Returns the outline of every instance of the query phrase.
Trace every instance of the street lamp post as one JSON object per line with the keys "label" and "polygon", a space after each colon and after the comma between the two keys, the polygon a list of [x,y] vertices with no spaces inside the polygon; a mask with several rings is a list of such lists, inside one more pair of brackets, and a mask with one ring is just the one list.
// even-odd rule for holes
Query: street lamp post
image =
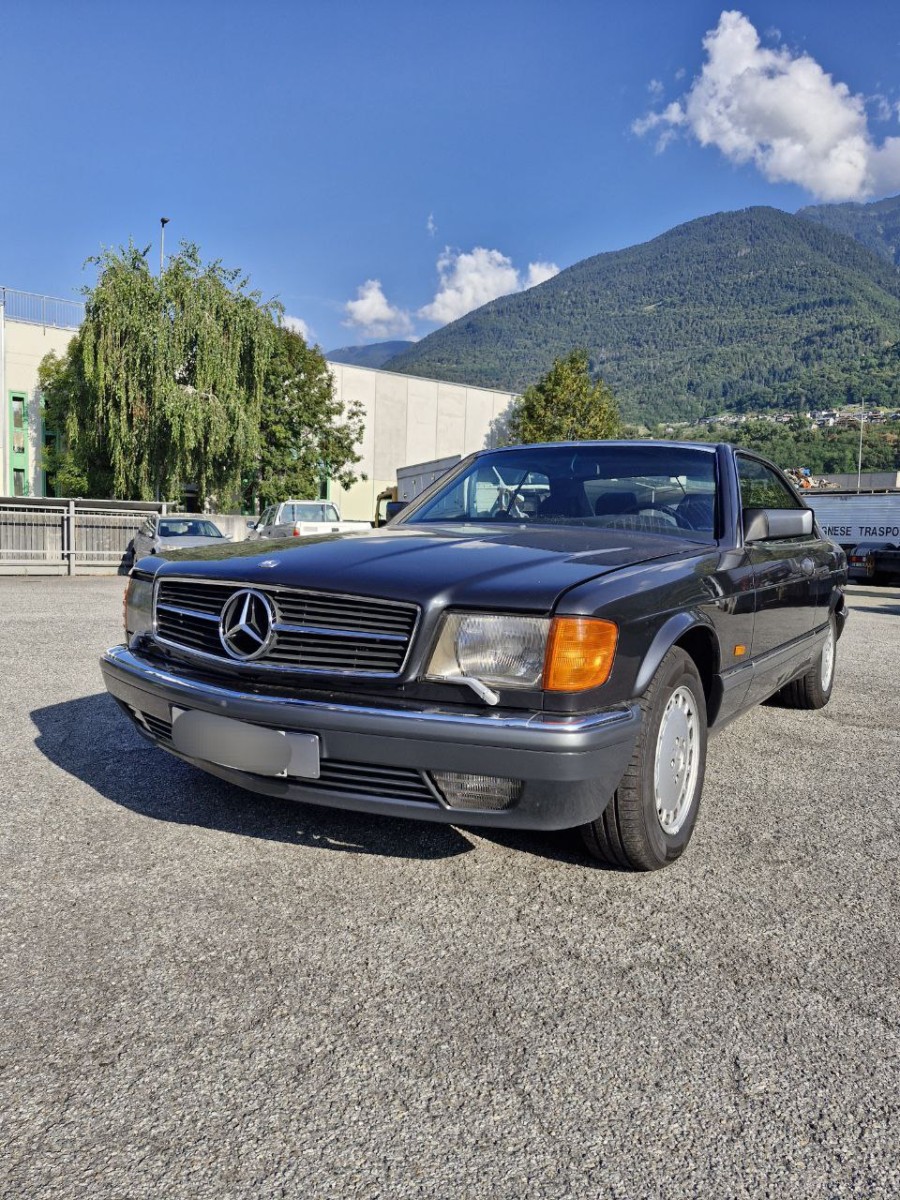
{"label": "street lamp post", "polygon": [[864,417],[865,417],[864,410],[862,410],[859,419],[859,438],[858,461],[857,496],[861,491],[861,467],[862,457],[863,439]]}
{"label": "street lamp post", "polygon": [[164,269],[164,245],[165,227],[171,219],[167,217],[161,217],[160,220],[161,230],[160,253],[160,277],[162,276]]}

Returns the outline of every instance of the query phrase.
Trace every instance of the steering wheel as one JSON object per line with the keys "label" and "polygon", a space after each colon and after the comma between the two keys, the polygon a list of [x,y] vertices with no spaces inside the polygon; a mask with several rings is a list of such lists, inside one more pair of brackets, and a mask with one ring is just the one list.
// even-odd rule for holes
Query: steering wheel
{"label": "steering wheel", "polygon": [[515,512],[520,495],[522,485],[518,485],[511,493],[505,509],[499,509],[491,515],[493,520],[516,522],[527,521],[531,520],[530,515],[522,508]]}

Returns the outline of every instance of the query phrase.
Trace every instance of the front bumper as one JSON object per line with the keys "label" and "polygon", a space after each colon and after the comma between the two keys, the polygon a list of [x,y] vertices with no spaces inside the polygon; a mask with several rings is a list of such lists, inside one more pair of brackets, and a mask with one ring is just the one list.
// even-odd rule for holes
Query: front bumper
{"label": "front bumper", "polygon": [[[247,789],[269,795],[347,809],[465,825],[542,829],[563,829],[596,819],[604,810],[629,763],[640,726],[640,707],[634,703],[582,716],[421,706],[406,708],[340,704],[319,700],[259,695],[203,682],[160,668],[121,645],[108,651],[100,661],[107,690],[121,703],[143,734],[172,753],[177,753],[165,735],[173,707],[209,712],[273,729],[317,734],[323,763],[337,766],[322,781],[256,775],[192,758],[185,760],[212,774]],[[430,780],[431,771],[453,771],[523,780],[518,799],[502,810],[450,807]],[[419,791],[408,780],[422,778]],[[392,794],[390,779],[397,779],[396,794]]]}

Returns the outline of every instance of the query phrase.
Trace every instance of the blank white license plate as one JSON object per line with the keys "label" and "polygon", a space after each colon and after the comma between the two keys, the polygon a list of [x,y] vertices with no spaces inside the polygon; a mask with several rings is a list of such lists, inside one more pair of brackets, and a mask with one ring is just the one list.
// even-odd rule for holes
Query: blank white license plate
{"label": "blank white license plate", "polygon": [[192,758],[199,758],[218,765],[268,776],[292,776],[315,779],[319,777],[319,739],[317,735],[274,730],[206,712],[180,709],[172,706],[172,740],[176,750]]}

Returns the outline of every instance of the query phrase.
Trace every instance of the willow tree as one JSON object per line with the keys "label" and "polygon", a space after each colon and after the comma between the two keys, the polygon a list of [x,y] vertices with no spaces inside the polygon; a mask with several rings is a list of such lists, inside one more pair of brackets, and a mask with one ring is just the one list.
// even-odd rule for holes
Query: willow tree
{"label": "willow tree", "polygon": [[617,436],[620,426],[618,408],[611,389],[600,379],[592,380],[588,355],[584,350],[576,349],[566,356],[555,359],[551,368],[538,382],[528,387],[515,403],[506,422],[509,441],[525,443],[601,439]]}
{"label": "willow tree", "polygon": [[130,247],[104,251],[95,261],[99,273],[94,287],[86,290],[86,317],[63,362],[47,362],[41,377],[48,409],[63,434],[71,471],[84,473],[91,493],[142,499],[177,498],[187,484],[196,484],[201,498],[236,494],[247,469],[256,461],[261,403],[267,371],[275,345],[277,306],[261,304],[258,293],[247,291],[247,279],[217,262],[202,264],[197,246],[184,243],[160,277],[151,272],[146,251]]}

